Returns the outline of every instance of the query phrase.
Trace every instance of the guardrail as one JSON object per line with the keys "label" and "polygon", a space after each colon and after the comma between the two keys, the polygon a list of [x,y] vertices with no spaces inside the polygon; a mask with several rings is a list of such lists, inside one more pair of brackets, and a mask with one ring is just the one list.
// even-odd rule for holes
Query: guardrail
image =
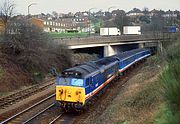
{"label": "guardrail", "polygon": [[161,40],[166,39],[170,37],[168,34],[160,33],[154,33],[156,34],[151,34],[135,35],[128,35],[112,36],[107,37],[105,36],[98,36],[82,38],[76,38],[64,39],[62,38],[58,39],[54,39],[54,41],[58,44],[64,44],[68,46],[79,45],[94,44],[109,43],[122,42],[133,41],[137,41],[154,40]]}

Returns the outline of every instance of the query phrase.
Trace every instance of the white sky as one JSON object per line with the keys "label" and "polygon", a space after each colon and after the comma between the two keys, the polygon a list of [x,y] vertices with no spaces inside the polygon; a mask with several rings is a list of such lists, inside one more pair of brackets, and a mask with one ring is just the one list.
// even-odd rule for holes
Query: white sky
{"label": "white sky", "polygon": [[[29,4],[34,3],[36,3],[36,5],[32,5],[30,8],[30,12],[31,14],[48,13],[52,13],[52,11],[55,11],[59,13],[64,13],[82,11],[88,10],[91,8],[98,8],[91,11],[97,11],[101,9],[104,11],[107,11],[109,7],[113,6],[117,6],[114,8],[110,10],[117,9],[122,9],[126,11],[128,11],[135,7],[141,9],[145,7],[148,7],[150,10],[156,8],[154,9],[171,10],[180,10],[180,0],[13,0],[16,5],[16,13],[19,14],[27,14],[27,9]],[[5,0],[0,0],[0,5],[3,1]]]}

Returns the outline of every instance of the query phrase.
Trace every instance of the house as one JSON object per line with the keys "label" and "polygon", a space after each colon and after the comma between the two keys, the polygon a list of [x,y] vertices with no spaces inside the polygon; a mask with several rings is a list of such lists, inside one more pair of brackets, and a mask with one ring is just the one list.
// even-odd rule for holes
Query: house
{"label": "house", "polygon": [[132,17],[143,16],[144,14],[142,11],[136,8],[132,9],[134,10],[129,11],[126,15],[130,17]]}
{"label": "house", "polygon": [[177,16],[177,14],[173,11],[169,11],[171,10],[167,11],[164,15],[163,13],[162,17],[167,18],[176,18]]}
{"label": "house", "polygon": [[37,18],[33,18],[35,17],[29,19],[30,22],[38,27],[43,30],[44,28],[44,20]]}
{"label": "house", "polygon": [[86,17],[80,17],[72,19],[75,21],[76,25],[76,30],[78,30],[80,32],[88,32],[89,30],[90,22],[88,18]]}
{"label": "house", "polygon": [[157,16],[159,14],[159,10],[154,9],[150,11],[149,14],[150,17],[155,16]]}
{"label": "house", "polygon": [[112,12],[112,16],[115,17],[118,15],[126,15],[125,11],[123,10],[122,10],[116,9],[118,10],[113,10]]}

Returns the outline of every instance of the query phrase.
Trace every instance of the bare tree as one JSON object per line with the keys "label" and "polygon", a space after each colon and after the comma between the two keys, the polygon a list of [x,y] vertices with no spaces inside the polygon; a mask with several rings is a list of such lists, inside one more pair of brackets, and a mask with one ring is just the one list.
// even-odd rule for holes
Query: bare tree
{"label": "bare tree", "polygon": [[3,2],[2,2],[0,7],[1,17],[4,24],[4,29],[5,29],[4,33],[6,36],[7,32],[7,27],[10,20],[14,13],[15,5],[13,2],[14,1],[8,0],[3,0]]}
{"label": "bare tree", "polygon": [[5,54],[9,54],[7,55],[12,57],[9,58],[13,58],[13,61],[22,67],[25,71],[29,73],[33,82],[36,82],[43,78],[46,73],[47,75],[47,73],[52,66],[53,65],[59,69],[57,70],[62,70],[66,68],[71,66],[71,54],[69,50],[68,50],[66,46],[59,45],[52,41],[52,39],[44,32],[36,26],[34,25],[29,21],[24,18],[18,18],[18,19],[14,17],[14,18],[11,19],[11,24],[9,28],[7,29],[13,31],[8,36],[8,42],[5,42],[2,48],[3,48],[2,52]]}

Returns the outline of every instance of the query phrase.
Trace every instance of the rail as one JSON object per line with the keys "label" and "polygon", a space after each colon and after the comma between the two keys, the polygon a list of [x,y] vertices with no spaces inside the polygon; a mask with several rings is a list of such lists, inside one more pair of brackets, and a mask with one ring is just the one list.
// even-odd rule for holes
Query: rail
{"label": "rail", "polygon": [[77,38],[65,39],[61,38],[57,39],[54,39],[54,42],[58,44],[64,44],[68,46],[77,45],[84,45],[91,44],[108,43],[119,42],[136,41],[153,40],[161,40],[169,38],[171,36],[168,34],[160,33],[156,33],[154,34],[150,34],[134,35],[127,35],[113,36],[109,37],[101,36],[92,37],[82,38]]}
{"label": "rail", "polygon": [[29,122],[38,116],[46,111],[54,106],[55,104],[54,103],[52,104],[43,110],[39,112],[35,115],[24,122],[22,123],[25,124]]}
{"label": "rail", "polygon": [[48,124],[53,124],[54,123],[61,117],[63,117],[61,116],[65,113],[61,113],[61,114],[57,116],[54,120],[53,120]]}
{"label": "rail", "polygon": [[31,106],[20,112],[16,114],[1,122],[0,123],[0,124],[4,124],[12,120],[26,112],[30,110],[44,102],[55,96],[55,94],[52,94],[52,95],[46,98]]}
{"label": "rail", "polygon": [[44,90],[55,83],[53,82],[54,78],[53,78],[51,79],[50,79],[44,82],[47,82],[45,83],[42,84],[42,83],[35,85],[31,87],[17,92],[13,94],[7,96],[0,99],[0,109],[3,109],[14,103],[15,103],[20,100],[24,99],[31,95],[41,91]]}

